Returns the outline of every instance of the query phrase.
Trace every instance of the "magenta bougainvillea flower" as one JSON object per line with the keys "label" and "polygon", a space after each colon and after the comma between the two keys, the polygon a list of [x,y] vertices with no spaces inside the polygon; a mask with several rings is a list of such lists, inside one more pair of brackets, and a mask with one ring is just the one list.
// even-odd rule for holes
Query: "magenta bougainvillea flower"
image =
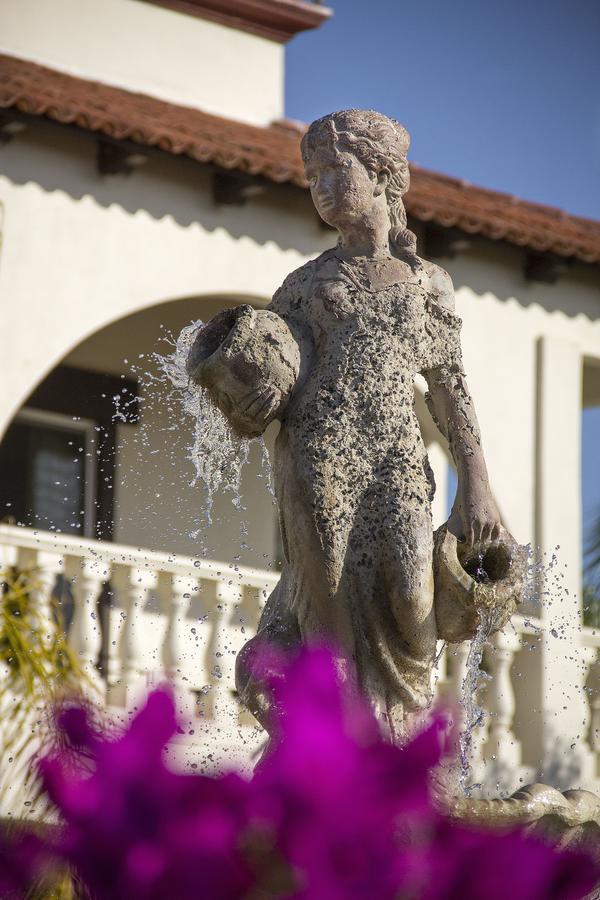
{"label": "magenta bougainvillea flower", "polygon": [[[73,770],[71,753],[62,752],[41,762],[42,781],[65,822],[61,834],[45,849],[73,866],[96,900],[192,900],[267,900],[272,897],[293,900],[401,900],[501,900],[574,900],[585,895],[599,878],[597,867],[583,854],[561,853],[518,833],[498,835],[461,828],[439,814],[429,795],[428,778],[445,748],[445,725],[439,718],[402,749],[385,743],[368,708],[349,683],[342,683],[332,653],[318,648],[304,651],[294,663],[280,663],[284,676],[272,680],[280,711],[276,738],[250,781],[233,774],[212,777],[174,773],[165,764],[162,751],[177,729],[172,699],[165,689],[153,692],[122,735],[112,740],[93,732],[84,711],[72,708],[61,715],[61,724],[70,747],[79,749],[86,763],[82,771]],[[10,872],[0,846],[0,876],[22,884],[23,865]]]}
{"label": "magenta bougainvillea flower", "polygon": [[441,715],[402,749],[386,743],[363,699],[348,685],[342,689],[331,652],[319,648],[307,651],[271,685],[280,704],[279,739],[254,776],[254,803],[264,804],[265,816],[274,824],[279,849],[294,871],[297,887],[290,895],[295,900],[392,900],[397,897],[424,900],[536,900],[579,898],[588,893],[600,874],[586,856],[560,853],[519,833],[502,835],[459,827],[441,815],[430,797],[429,774],[453,740]]}
{"label": "magenta bougainvillea flower", "polygon": [[438,720],[402,750],[383,741],[376,723],[363,701],[350,686],[342,690],[332,656],[323,648],[305,652],[286,673],[286,678],[273,684],[281,711],[278,740],[254,776],[253,802],[276,831],[278,849],[294,870],[298,886],[294,896],[316,900],[369,897],[373,900],[396,897],[399,889],[410,885],[413,875],[413,854],[409,849],[399,852],[398,833],[403,817],[406,825],[422,827],[436,817],[428,793],[428,772],[439,759],[444,741]]}
{"label": "magenta bougainvillea flower", "polygon": [[84,747],[95,763],[93,774],[83,778],[69,773],[60,758],[42,760],[41,771],[46,790],[62,814],[66,826],[55,850],[72,864],[99,900],[183,898],[210,897],[215,899],[240,897],[251,884],[251,870],[239,847],[241,832],[246,828],[249,785],[233,772],[218,779],[173,773],[166,767],[162,755],[166,743],[174,736],[177,727],[172,699],[166,690],[150,693],[145,706],[133,719],[127,731],[116,741],[101,740],[89,730],[81,710],[70,710],[62,715],[62,726],[73,741]]}
{"label": "magenta bougainvillea flower", "polygon": [[14,826],[10,831],[4,826],[0,831],[0,897],[4,900],[17,900],[24,897],[31,882],[43,871],[44,865],[48,861],[47,856],[43,843],[35,835],[18,832]]}

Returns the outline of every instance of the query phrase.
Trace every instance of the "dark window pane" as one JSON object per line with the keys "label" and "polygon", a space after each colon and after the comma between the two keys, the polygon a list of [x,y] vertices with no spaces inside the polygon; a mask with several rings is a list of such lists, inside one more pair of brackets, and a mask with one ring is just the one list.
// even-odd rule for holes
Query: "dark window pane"
{"label": "dark window pane", "polygon": [[85,486],[85,455],[77,449],[84,446],[84,435],[78,430],[38,422],[17,421],[9,429],[0,447],[0,514],[3,519],[12,518],[21,524],[75,534],[84,534]]}

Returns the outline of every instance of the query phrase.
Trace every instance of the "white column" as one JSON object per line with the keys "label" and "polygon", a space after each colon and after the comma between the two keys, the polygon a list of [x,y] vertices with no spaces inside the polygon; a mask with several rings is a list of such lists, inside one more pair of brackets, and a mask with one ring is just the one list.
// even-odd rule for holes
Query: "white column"
{"label": "white column", "polygon": [[544,769],[550,772],[576,770],[577,785],[589,781],[593,773],[593,757],[583,738],[589,728],[589,710],[584,691],[587,669],[584,648],[580,646],[581,616],[581,421],[582,362],[580,350],[576,345],[556,337],[542,337],[538,346],[538,386],[536,512],[536,543],[541,554],[542,570],[540,574],[542,634],[539,667],[539,707],[543,736],[541,751],[545,756]]}
{"label": "white column", "polygon": [[432,517],[434,528],[437,528],[447,520],[448,494],[448,458],[439,442],[433,440],[427,447],[427,451],[429,462],[433,471],[436,487],[434,498],[432,502]]}

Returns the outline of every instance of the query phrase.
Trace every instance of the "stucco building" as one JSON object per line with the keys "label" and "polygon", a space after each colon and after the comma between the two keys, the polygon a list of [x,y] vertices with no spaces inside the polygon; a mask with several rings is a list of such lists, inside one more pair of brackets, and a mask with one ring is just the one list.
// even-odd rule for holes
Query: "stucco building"
{"label": "stucco building", "polygon": [[[333,234],[318,221],[305,184],[299,151],[300,126],[283,118],[284,42],[328,17],[326,8],[297,0],[46,0],[22,0],[0,8],[0,343],[3,365],[0,416],[1,509],[0,541],[6,560],[40,564],[51,586],[59,573],[72,583],[72,640],[92,671],[100,658],[102,687],[111,703],[123,705],[166,671],[178,682],[190,716],[200,721],[186,751],[203,762],[221,747],[248,746],[254,741],[247,719],[239,723],[230,679],[235,650],[253,628],[264,593],[277,580],[278,530],[260,446],[253,443],[243,477],[241,510],[228,495],[216,497],[211,526],[202,520],[203,493],[188,457],[193,425],[156,361],[184,325],[242,301],[264,306],[287,273],[333,244]],[[582,405],[600,405],[600,224],[414,167],[406,207],[423,255],[441,262],[454,279],[467,373],[478,411],[493,488],[507,529],[533,548],[532,589],[514,626],[495,639],[485,662],[492,677],[483,699],[491,714],[477,738],[480,776],[528,778],[540,768],[556,783],[597,784],[600,716],[596,651],[600,639],[581,620],[580,426]],[[448,453],[425,408],[421,384],[415,387],[415,401],[438,484],[434,517],[443,522],[447,509]],[[464,672],[466,648],[459,646],[442,656],[439,690],[456,693]]]}

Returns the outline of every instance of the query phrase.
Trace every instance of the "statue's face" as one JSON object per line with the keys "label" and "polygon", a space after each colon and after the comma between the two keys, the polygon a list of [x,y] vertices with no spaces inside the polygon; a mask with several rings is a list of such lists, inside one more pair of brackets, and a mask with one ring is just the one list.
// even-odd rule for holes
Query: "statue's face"
{"label": "statue's face", "polygon": [[352,153],[336,148],[330,141],[317,147],[305,162],[305,169],[315,207],[323,220],[331,226],[340,230],[359,221],[368,220],[376,204],[381,202],[380,182],[376,174],[368,170]]}

